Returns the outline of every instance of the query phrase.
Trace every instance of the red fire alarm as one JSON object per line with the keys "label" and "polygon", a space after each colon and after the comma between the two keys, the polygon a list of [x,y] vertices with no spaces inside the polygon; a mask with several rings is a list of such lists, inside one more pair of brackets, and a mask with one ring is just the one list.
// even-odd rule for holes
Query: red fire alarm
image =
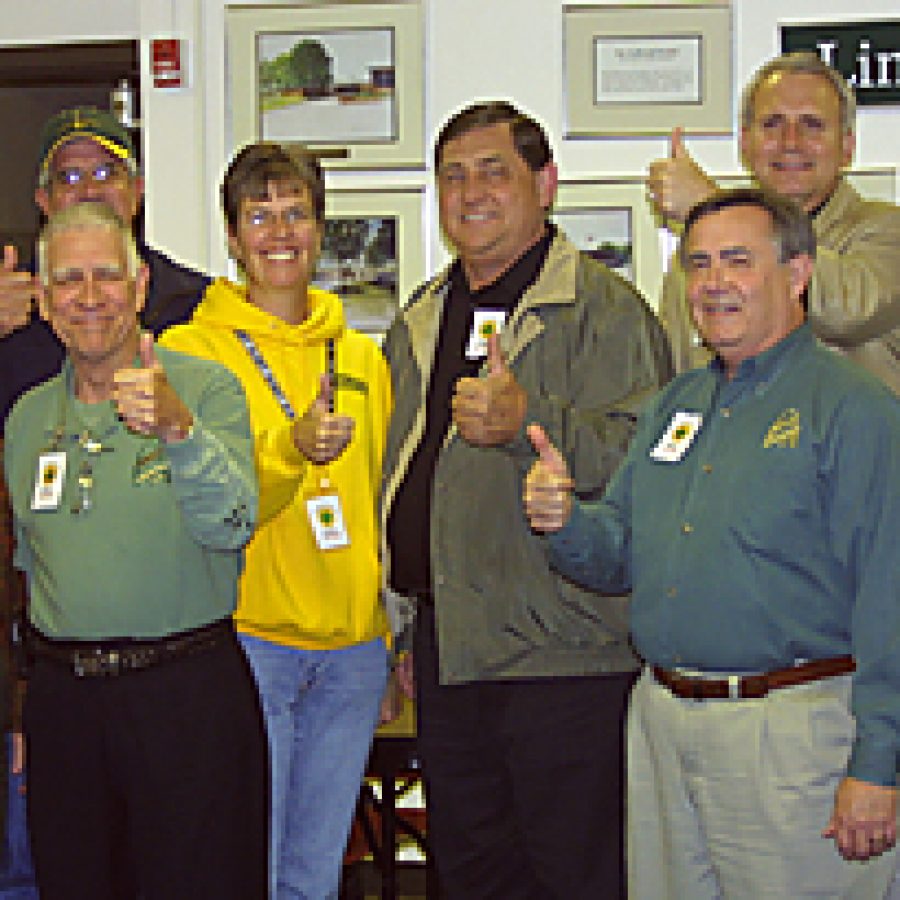
{"label": "red fire alarm", "polygon": [[151,68],[154,87],[161,88],[176,88],[183,86],[182,53],[180,40],[173,38],[158,38],[151,40]]}

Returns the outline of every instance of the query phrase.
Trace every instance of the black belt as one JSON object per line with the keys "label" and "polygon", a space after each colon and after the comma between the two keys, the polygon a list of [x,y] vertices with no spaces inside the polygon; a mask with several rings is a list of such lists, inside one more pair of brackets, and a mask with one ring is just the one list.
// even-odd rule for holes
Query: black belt
{"label": "black belt", "polygon": [[852,656],[843,656],[806,662],[795,666],[771,671],[767,673],[711,678],[680,673],[653,666],[652,671],[657,681],[666,687],[675,695],[684,699],[752,699],[765,697],[771,690],[799,685],[824,678],[850,673],[855,670],[855,662]]}
{"label": "black belt", "polygon": [[200,628],[155,639],[125,639],[94,642],[50,639],[32,627],[28,632],[28,648],[35,656],[64,666],[78,677],[116,676],[144,669],[213,647],[234,630],[229,617]]}

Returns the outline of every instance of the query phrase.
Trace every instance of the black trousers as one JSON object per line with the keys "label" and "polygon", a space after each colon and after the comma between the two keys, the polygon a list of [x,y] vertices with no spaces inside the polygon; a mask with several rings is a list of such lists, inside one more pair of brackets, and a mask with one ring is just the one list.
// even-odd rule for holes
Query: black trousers
{"label": "black trousers", "polygon": [[596,900],[625,898],[624,855],[624,765],[623,728],[628,695],[637,673],[582,677],[566,677],[442,686],[438,682],[433,608],[423,605],[419,609],[414,647],[419,747],[428,796],[428,830],[444,895],[451,900],[507,900],[548,898]]}
{"label": "black trousers", "polygon": [[28,801],[37,879],[42,900],[189,900],[254,900],[267,897],[268,839],[268,776],[265,734],[254,682],[232,631],[215,645],[144,670],[111,677],[77,677],[59,663],[38,657],[30,678],[25,710],[29,774]]}

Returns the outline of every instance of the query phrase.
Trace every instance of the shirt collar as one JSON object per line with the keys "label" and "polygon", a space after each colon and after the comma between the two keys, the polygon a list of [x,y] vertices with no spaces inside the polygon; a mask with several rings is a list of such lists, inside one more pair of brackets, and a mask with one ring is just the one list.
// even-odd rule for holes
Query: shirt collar
{"label": "shirt collar", "polygon": [[[756,355],[742,361],[731,381],[760,386],[772,381],[794,354],[813,344],[815,339],[809,322],[804,322],[775,345]],[[721,359],[717,356],[708,365],[720,378],[725,379],[725,367]]]}
{"label": "shirt collar", "polygon": [[455,294],[458,290],[464,293],[474,305],[484,307],[512,308],[539,276],[556,233],[556,227],[549,222],[541,238],[533,245],[508,269],[493,282],[477,290],[470,289],[460,260],[456,260],[450,270],[450,285]]}

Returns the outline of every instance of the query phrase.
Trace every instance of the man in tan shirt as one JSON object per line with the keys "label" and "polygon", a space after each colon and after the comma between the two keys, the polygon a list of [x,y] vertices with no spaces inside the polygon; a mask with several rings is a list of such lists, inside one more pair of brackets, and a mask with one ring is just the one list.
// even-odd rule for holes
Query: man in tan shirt
{"label": "man in tan shirt", "polygon": [[[777,57],[760,68],[744,93],[741,115],[740,149],[746,166],[762,188],[794,200],[812,217],[818,248],[813,277],[807,290],[808,318],[818,338],[881,378],[896,394],[900,392],[900,209],[893,204],[863,199],[842,175],[855,150],[855,98],[843,77],[812,53],[798,52]],[[648,190],[659,211],[670,220],[683,221],[691,207],[717,190],[717,186],[687,153],[676,128],[670,157],[650,164]],[[684,274],[676,259],[664,282],[659,314],[669,334],[676,368],[681,371],[706,363],[711,355],[698,336],[685,301]]]}

